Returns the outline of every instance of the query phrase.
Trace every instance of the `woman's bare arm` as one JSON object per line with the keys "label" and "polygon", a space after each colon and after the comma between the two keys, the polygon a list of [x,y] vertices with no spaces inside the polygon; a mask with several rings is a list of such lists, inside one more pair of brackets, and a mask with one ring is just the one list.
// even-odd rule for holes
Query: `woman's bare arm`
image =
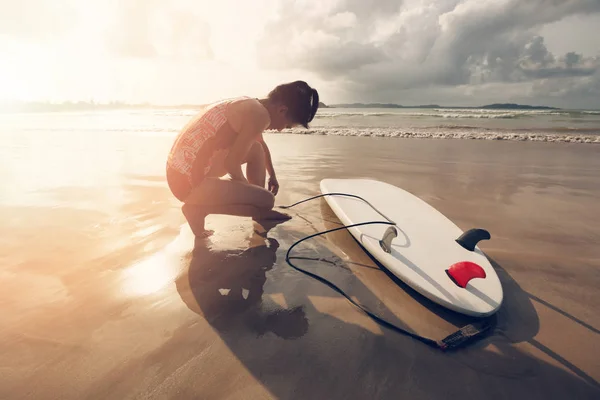
{"label": "woman's bare arm", "polygon": [[264,139],[261,134],[259,139],[259,143],[261,144],[265,154],[266,169],[269,175],[269,177],[276,177],[274,167],[273,165],[270,151]]}
{"label": "woman's bare arm", "polygon": [[266,169],[269,175],[268,186],[268,190],[274,194],[272,195],[276,195],[279,189],[279,185],[273,165],[270,151],[262,135],[261,134],[259,141],[263,149],[265,155],[265,159]]}
{"label": "woman's bare arm", "polygon": [[233,180],[241,181],[247,183],[247,180],[243,174],[241,166],[247,155],[253,143],[261,138],[262,132],[269,126],[270,120],[268,113],[262,108],[257,108],[251,105],[248,106],[242,105],[239,110],[239,114],[236,116],[241,122],[238,134],[225,160],[225,167],[227,171],[231,176]]}

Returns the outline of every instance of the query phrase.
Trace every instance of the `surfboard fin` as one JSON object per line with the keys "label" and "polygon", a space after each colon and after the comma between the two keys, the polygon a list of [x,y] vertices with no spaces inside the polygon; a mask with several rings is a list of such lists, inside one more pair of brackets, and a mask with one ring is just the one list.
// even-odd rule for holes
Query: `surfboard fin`
{"label": "surfboard fin", "polygon": [[484,269],[482,267],[475,263],[467,261],[464,261],[453,264],[446,272],[450,279],[458,286],[465,289],[469,281],[476,278],[486,278],[486,274]]}
{"label": "surfboard fin", "polygon": [[398,233],[395,227],[391,226],[389,226],[386,230],[382,238],[379,242],[380,245],[383,250],[387,253],[391,253],[391,243],[393,239],[397,237]]}
{"label": "surfboard fin", "polygon": [[471,229],[463,233],[456,241],[460,245],[464,248],[470,251],[474,251],[477,244],[482,240],[489,240],[491,237],[490,233],[486,230],[477,228],[478,229]]}

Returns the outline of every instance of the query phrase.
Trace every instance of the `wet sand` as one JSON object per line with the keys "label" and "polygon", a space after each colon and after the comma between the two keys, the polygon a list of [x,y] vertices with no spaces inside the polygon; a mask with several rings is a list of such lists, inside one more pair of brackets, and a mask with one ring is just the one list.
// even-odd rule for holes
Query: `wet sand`
{"label": "wet sand", "polygon": [[[163,180],[164,158],[171,140],[163,136],[148,137],[144,149],[136,148],[133,140],[109,134],[74,143],[66,136],[56,133],[43,137],[2,138],[0,173],[5,183],[0,203],[0,288],[0,398],[5,399],[258,399],[269,398],[292,399],[437,399],[466,398],[591,399],[600,397],[600,250],[600,147],[594,145],[446,140],[390,139],[268,135],[282,189],[276,203],[283,206],[318,193],[318,181],[325,177],[373,177],[405,188],[432,204],[462,228],[485,227],[493,238],[480,246],[496,267],[505,291],[505,302],[494,319],[494,332],[466,348],[445,354],[381,327],[326,286],[289,268],[284,255],[294,240],[340,224],[322,199],[292,209],[293,220],[269,228],[240,217],[210,216],[206,224],[217,233],[207,240],[195,242]],[[294,255],[323,258],[327,261],[297,260],[297,264],[333,281],[369,309],[420,335],[441,339],[470,320],[436,306],[383,273],[344,230],[300,244]]]}

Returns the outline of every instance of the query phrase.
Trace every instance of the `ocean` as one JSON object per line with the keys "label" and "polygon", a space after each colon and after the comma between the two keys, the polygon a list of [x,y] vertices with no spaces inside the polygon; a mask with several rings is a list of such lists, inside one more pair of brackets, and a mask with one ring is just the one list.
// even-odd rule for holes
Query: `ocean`
{"label": "ocean", "polygon": [[325,108],[320,111],[310,130],[305,133],[314,134],[359,136],[473,139],[504,140],[560,141],[567,142],[600,143],[600,111],[558,110],[509,110],[426,108],[422,109],[351,109]]}
{"label": "ocean", "polygon": [[[504,110],[490,109],[406,108],[402,109],[386,108],[321,108],[308,129],[294,129],[285,132],[297,134],[417,138],[432,138],[501,140],[594,143],[600,143],[600,111],[570,110]],[[194,109],[149,108],[145,109],[130,109],[85,111],[0,114],[0,132],[37,131],[41,133],[50,131],[68,133],[101,132],[118,132],[151,135],[173,135],[198,111]]]}

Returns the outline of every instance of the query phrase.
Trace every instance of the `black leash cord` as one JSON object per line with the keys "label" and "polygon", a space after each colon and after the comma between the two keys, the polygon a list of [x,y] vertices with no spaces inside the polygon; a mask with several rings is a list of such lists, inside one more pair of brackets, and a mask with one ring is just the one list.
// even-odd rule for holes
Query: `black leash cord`
{"label": "black leash cord", "polygon": [[295,257],[290,257],[291,250],[301,243],[314,237],[349,228],[367,225],[379,224],[386,225],[397,225],[367,201],[360,196],[342,193],[327,193],[303,200],[288,206],[280,206],[280,208],[288,209],[304,202],[325,196],[334,195],[357,198],[365,202],[388,221],[372,221],[343,226],[313,234],[303,238],[297,241],[291,245],[286,254],[286,261],[291,267],[300,272],[313,278],[329,287],[346,298],[349,302],[362,311],[378,323],[398,333],[408,336],[436,349],[445,350],[458,347],[464,344],[467,340],[480,335],[492,326],[486,323],[480,324],[476,323],[467,325],[440,341],[435,340],[418,335],[401,328],[382,318],[373,313],[355,301],[336,285],[322,277],[295,265],[289,260]]}
{"label": "black leash cord", "polygon": [[[370,207],[384,218],[393,225],[397,225],[391,219],[386,216],[365,199],[359,196],[350,194],[342,193],[337,193],[327,193],[319,195],[314,196],[303,200],[287,206],[279,206],[280,208],[285,209],[291,208],[295,206],[311,200],[327,196],[339,196],[356,198],[364,202],[370,206]],[[377,221],[373,223],[378,223]]]}
{"label": "black leash cord", "polygon": [[336,231],[353,227],[372,224],[377,224],[394,225],[393,223],[374,221],[344,226],[311,235],[296,242],[289,248],[286,254],[286,262],[293,268],[313,278],[326,285],[343,296],[355,306],[377,322],[399,333],[407,335],[428,345],[437,348],[442,348],[438,342],[434,340],[419,336],[396,326],[371,312],[355,301],[342,290],[331,282],[311,272],[300,268],[293,264],[290,260],[291,259],[290,254],[293,248],[304,241],[312,238],[316,236],[322,235]]}

